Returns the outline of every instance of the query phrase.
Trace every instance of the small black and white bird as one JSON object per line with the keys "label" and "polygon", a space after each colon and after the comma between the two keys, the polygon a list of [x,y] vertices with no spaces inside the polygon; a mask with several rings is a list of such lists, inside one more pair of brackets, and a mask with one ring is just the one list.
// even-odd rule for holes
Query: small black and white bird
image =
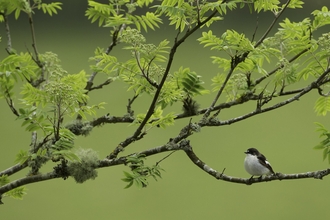
{"label": "small black and white bird", "polygon": [[275,173],[272,168],[270,163],[265,159],[267,158],[256,149],[254,148],[250,148],[245,152],[244,152],[246,155],[244,163],[245,170],[250,174],[252,175],[250,179],[252,179],[254,175],[255,176],[261,176],[259,177],[260,179],[262,175],[275,174]]}

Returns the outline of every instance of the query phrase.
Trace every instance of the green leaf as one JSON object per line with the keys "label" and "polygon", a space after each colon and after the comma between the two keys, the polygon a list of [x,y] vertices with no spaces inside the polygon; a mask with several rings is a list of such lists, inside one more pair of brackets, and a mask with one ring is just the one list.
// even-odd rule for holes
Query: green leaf
{"label": "green leaf", "polygon": [[7,192],[3,194],[3,196],[7,196],[15,199],[21,199],[19,200],[23,199],[23,196],[28,193],[26,193],[26,188],[23,186],[19,187],[18,187]]}
{"label": "green leaf", "polygon": [[133,181],[130,181],[129,184],[128,184],[123,188],[125,189],[129,188],[133,185]]}
{"label": "green leaf", "polygon": [[1,176],[0,177],[0,187],[5,185],[9,183],[10,182],[10,178],[9,180],[8,175],[3,175]]}
{"label": "green leaf", "polygon": [[313,149],[320,150],[325,148],[325,146],[321,144],[316,145]]}
{"label": "green leaf", "polygon": [[330,97],[326,97],[322,96],[318,98],[315,104],[315,107],[314,108],[316,112],[318,115],[322,115],[325,116],[330,110]]}
{"label": "green leaf", "polygon": [[323,160],[325,160],[329,153],[329,149],[327,148],[326,147],[323,151]]}
{"label": "green leaf", "polygon": [[86,15],[91,21],[91,23],[93,23],[98,20],[99,20],[98,25],[101,26],[107,21],[107,19],[111,17],[110,15],[116,15],[118,16],[115,9],[114,8],[115,4],[108,4],[110,5],[99,3],[94,1],[88,0],[88,8],[85,13],[85,17]]}
{"label": "green leaf", "polygon": [[18,154],[16,156],[15,162],[18,163],[22,164],[26,162],[30,157],[32,155],[29,155],[27,151],[21,150],[20,150]]}
{"label": "green leaf", "polygon": [[189,70],[191,69],[187,68],[180,67],[178,71],[174,73],[174,76],[177,77],[179,88],[181,88],[185,91],[184,92],[191,96],[204,94],[209,92],[202,86],[204,83],[200,78],[202,77],[193,72]]}
{"label": "green leaf", "polygon": [[318,126],[317,131],[321,133],[320,136],[321,137],[325,137],[319,144],[314,147],[314,149],[319,150],[323,150],[323,160],[325,160],[328,156],[328,161],[330,165],[330,133],[323,125],[319,123],[314,123]]}
{"label": "green leaf", "polygon": [[264,11],[274,11],[276,12],[280,10],[279,3],[280,5],[280,1],[278,0],[257,0],[259,1],[254,1],[254,8],[258,13],[263,10]]}
{"label": "green leaf", "polygon": [[44,14],[48,13],[51,17],[53,13],[56,14],[57,14],[57,10],[62,10],[61,5],[63,4],[60,2],[54,2],[50,3],[44,3],[38,4],[38,9],[40,10],[41,8]]}
{"label": "green leaf", "polygon": [[52,151],[52,155],[58,156],[62,156],[63,157],[69,161],[77,162],[81,162],[81,160],[76,154],[69,150],[60,150],[56,151]]}

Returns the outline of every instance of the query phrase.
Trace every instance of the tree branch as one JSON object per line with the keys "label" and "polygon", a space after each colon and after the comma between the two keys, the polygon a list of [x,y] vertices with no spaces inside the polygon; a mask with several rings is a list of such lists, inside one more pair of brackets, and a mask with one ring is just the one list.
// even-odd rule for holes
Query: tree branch
{"label": "tree branch", "polygon": [[110,116],[110,114],[107,114],[92,121],[88,122],[91,126],[96,127],[94,126],[99,126],[106,123],[132,123],[134,120],[135,119],[130,116],[126,115],[122,117],[114,116]]}
{"label": "tree branch", "polygon": [[253,179],[247,178],[234,177],[223,174],[225,169],[224,168],[223,172],[219,172],[209,166],[205,163],[199,158],[197,156],[193,151],[192,147],[189,144],[189,147],[184,148],[184,150],[187,155],[192,162],[201,169],[205,172],[219,180],[222,180],[227,182],[251,185],[255,183],[259,183],[277,180],[286,180],[301,179],[308,178],[321,179],[325,176],[329,175],[330,173],[330,169],[321,170],[317,171],[302,173],[292,174],[288,174],[276,173],[275,175],[265,176],[261,177],[263,178],[251,178]]}
{"label": "tree branch", "polygon": [[203,126],[216,126],[229,125],[236,122],[241,121],[250,117],[276,109],[284,106],[294,101],[297,101],[301,97],[309,92],[313,89],[315,89],[319,87],[319,83],[321,83],[324,78],[330,73],[330,68],[328,68],[321,76],[299,92],[299,93],[292,97],[284,101],[278,103],[270,107],[262,109],[257,109],[254,111],[244,115],[224,121],[212,120],[210,120],[204,123]]}
{"label": "tree branch", "polygon": [[[323,80],[319,82],[315,81],[316,85],[311,86],[313,83],[306,87],[299,89],[288,91],[281,91],[277,94],[273,94],[272,98],[290,95],[297,94],[297,98],[296,96],[292,98],[288,101],[284,101],[266,109],[259,111],[255,111],[242,116],[225,121],[220,122],[215,120],[207,123],[207,126],[216,126],[229,125],[236,122],[240,121],[252,116],[268,111],[272,110],[276,108],[282,107],[284,103],[289,104],[289,103],[299,99],[302,95],[314,89],[319,89],[319,86],[329,82],[330,80]],[[135,119],[132,114],[128,113],[130,114],[123,116],[111,116],[108,114],[100,117],[91,121],[83,123],[84,126],[88,124],[94,127],[99,126],[104,124],[125,123],[132,123]],[[229,102],[222,103],[214,107],[210,112],[219,111],[223,109],[227,109],[237,105],[243,104],[249,101],[260,100],[259,95],[249,92],[236,99]],[[185,113],[176,114],[175,120],[183,119],[185,118],[195,116],[193,115],[188,115]],[[204,108],[197,111],[195,115],[199,115],[204,114],[210,108]],[[70,129],[74,134],[79,135],[83,134],[79,131]],[[130,109],[130,104],[134,101],[136,97],[133,97],[133,99],[129,101],[128,110]],[[322,79],[329,73],[329,69],[327,69],[322,77]],[[155,119],[151,122],[159,120]],[[206,125],[202,123],[203,127]]]}
{"label": "tree branch", "polygon": [[21,164],[17,164],[0,172],[0,177],[5,175],[9,176],[16,173],[20,171],[28,166],[26,161],[25,163]]}
{"label": "tree branch", "polygon": [[24,177],[20,179],[13,181],[5,185],[0,187],[0,204],[1,202],[2,194],[18,187],[32,183],[44,181],[56,178],[60,178],[59,177],[55,172],[48,172],[50,173],[43,174],[39,174],[31,176]]}
{"label": "tree branch", "polygon": [[7,45],[6,50],[8,54],[12,54],[13,52],[12,43],[9,24],[8,18],[6,14],[6,10],[5,12],[0,14],[3,16],[5,25],[5,29],[7,37]]}
{"label": "tree branch", "polygon": [[135,141],[141,134],[142,130],[149,120],[153,113],[158,99],[164,84],[166,80],[173,62],[174,56],[178,47],[192,34],[196,31],[213,17],[217,14],[217,13],[216,9],[211,15],[202,22],[198,24],[193,28],[189,31],[187,31],[183,37],[178,40],[176,39],[174,44],[170,52],[168,62],[163,76],[160,83],[159,84],[152,101],[146,115],[144,119],[136,130],[134,134],[130,137],[127,138],[116,147],[113,152],[112,151],[108,157],[110,159],[115,158],[123,149],[131,143]]}
{"label": "tree branch", "polygon": [[[1,196],[5,193],[18,187],[32,183],[44,181],[62,177],[54,171],[44,174],[38,174],[31,176],[24,177],[0,187],[0,205],[1,203]],[[143,151],[133,154],[142,154],[146,156],[146,157],[161,153],[163,152],[179,150],[187,146],[188,141],[183,141],[180,143],[176,144],[171,141],[164,145]],[[96,169],[126,164],[126,158],[129,156],[134,155],[132,154],[126,156],[118,158],[110,159],[104,159],[99,161],[97,166],[92,168]],[[0,177],[4,175],[10,175],[26,167],[27,167],[27,162],[22,165],[18,164],[1,172]]]}

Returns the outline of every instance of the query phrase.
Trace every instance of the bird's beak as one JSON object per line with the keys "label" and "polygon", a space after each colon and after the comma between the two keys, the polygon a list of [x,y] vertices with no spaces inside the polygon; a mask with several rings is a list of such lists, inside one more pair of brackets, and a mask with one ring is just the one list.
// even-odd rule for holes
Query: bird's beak
{"label": "bird's beak", "polygon": [[244,152],[246,154],[249,152]]}

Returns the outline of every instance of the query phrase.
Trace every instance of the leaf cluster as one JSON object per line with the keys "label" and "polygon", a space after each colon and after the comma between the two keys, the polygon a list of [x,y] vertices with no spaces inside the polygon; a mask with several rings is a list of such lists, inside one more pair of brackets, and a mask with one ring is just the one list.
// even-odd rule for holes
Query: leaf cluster
{"label": "leaf cluster", "polygon": [[177,79],[178,87],[177,89],[182,89],[184,93],[188,96],[193,97],[197,95],[201,95],[209,93],[210,92],[203,87],[204,82],[201,80],[201,76],[199,74],[198,76],[196,72],[190,70],[190,68],[186,68],[180,67],[178,70],[173,73],[173,76],[176,81]]}
{"label": "leaf cluster", "polygon": [[133,13],[138,7],[141,8],[145,5],[147,6],[154,1],[143,1],[141,0],[133,3],[127,0],[118,1],[114,0],[110,0],[108,4],[104,4],[89,0],[88,3],[88,8],[85,15],[90,19],[92,23],[96,22],[98,19],[98,25],[105,27],[110,27],[115,29],[123,25],[129,25],[133,24],[139,30],[141,30],[141,26],[146,32],[149,28],[155,31],[155,27],[159,29],[159,25],[163,21],[158,17],[160,16],[148,11],[145,15],[134,15]]}
{"label": "leaf cluster", "polygon": [[48,14],[51,16],[58,13],[59,12],[57,11],[62,9],[61,5],[63,4],[60,2],[43,3],[42,0],[35,0],[31,1],[25,0],[1,0],[0,5],[0,22],[4,22],[4,18],[2,14],[4,14],[8,15],[14,12],[15,16],[15,19],[18,19],[21,13],[21,12],[25,13],[29,15],[33,14],[35,9],[42,10],[44,14]]}
{"label": "leaf cluster", "polygon": [[157,9],[156,13],[167,16],[170,21],[169,25],[172,25],[182,33],[185,29],[191,29],[195,26],[203,22],[207,19],[209,19],[205,24],[208,27],[214,22],[224,19],[220,16],[213,16],[209,18],[209,12],[216,11],[221,15],[227,14],[227,9],[232,10],[237,7],[237,3],[234,1],[227,2],[223,1],[210,2],[204,1],[195,1],[197,2],[189,1],[185,1],[181,0],[179,1],[169,0],[165,0],[159,5],[153,6]]}
{"label": "leaf cluster", "polygon": [[161,171],[163,171],[163,169],[158,165],[146,166],[144,161],[146,160],[145,155],[139,154],[140,155],[135,154],[126,158],[126,165],[127,165],[131,168],[131,172],[128,172],[124,171],[125,178],[122,178],[122,182],[123,181],[128,183],[125,188],[130,188],[134,183],[138,188],[147,187],[149,183],[147,178],[153,177],[153,179],[157,181],[161,176]]}
{"label": "leaf cluster", "polygon": [[314,149],[319,150],[323,150],[323,159],[324,161],[327,157],[330,165],[330,131],[325,128],[321,123],[316,123],[317,127],[317,131],[321,133],[320,136],[320,137],[324,138],[319,144],[314,147]]}
{"label": "leaf cluster", "polygon": [[60,159],[65,159],[69,161],[80,162],[81,158],[72,151],[74,147],[74,141],[76,137],[71,131],[65,128],[61,128],[59,131],[59,137],[60,137],[55,143],[51,145],[49,149],[52,160],[57,161]]}
{"label": "leaf cluster", "polygon": [[[317,10],[312,13],[313,18],[306,18],[299,22],[294,22],[286,18],[280,23],[280,27],[275,35],[271,37],[267,37],[261,42],[253,42],[244,35],[232,30],[228,30],[220,36],[215,35],[212,31],[204,32],[198,40],[204,47],[208,47],[213,50],[226,52],[230,58],[226,58],[219,56],[212,56],[213,63],[218,65],[222,70],[227,71],[233,69],[233,59],[244,54],[248,54],[244,60],[244,62],[240,62],[234,70],[234,73],[226,85],[227,99],[232,100],[254,88],[255,84],[252,77],[259,74],[268,78],[268,71],[265,67],[265,61],[268,63],[277,63],[277,67],[272,82],[277,87],[286,87],[297,83],[302,79],[306,80],[311,76],[315,78],[320,76],[328,66],[329,48],[329,37],[327,33],[324,34],[317,39],[313,38],[313,33],[322,26],[330,24],[329,10],[324,6],[321,11]],[[272,10],[276,13],[284,7],[278,5],[279,1],[254,1],[255,9],[259,11],[260,7],[268,10]],[[320,97],[316,103],[316,112],[323,115],[329,110],[327,103],[327,97]],[[225,73],[220,73],[212,79],[214,87],[213,91],[219,90],[224,82],[226,77]],[[302,1],[292,1],[288,7],[300,7]]]}
{"label": "leaf cluster", "polygon": [[22,53],[18,54],[11,54],[2,60],[0,62],[0,98],[4,98],[13,97],[14,95],[13,89],[15,84],[20,80],[30,80],[37,75],[36,74],[38,67],[35,63],[31,58],[31,56],[27,53]]}

